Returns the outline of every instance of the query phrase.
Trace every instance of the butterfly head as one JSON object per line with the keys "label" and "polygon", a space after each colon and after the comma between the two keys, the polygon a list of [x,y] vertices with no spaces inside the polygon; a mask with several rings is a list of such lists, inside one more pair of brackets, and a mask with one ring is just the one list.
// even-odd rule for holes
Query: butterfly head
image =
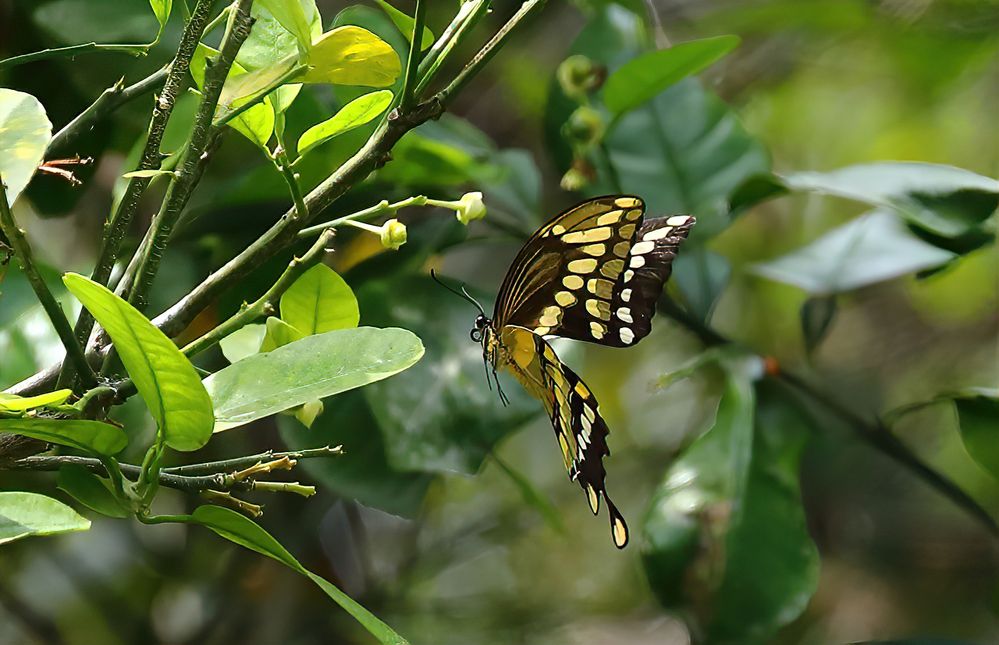
{"label": "butterfly head", "polygon": [[475,319],[470,333],[470,337],[474,342],[481,343],[486,339],[487,331],[491,325],[491,321],[484,313],[480,313]]}

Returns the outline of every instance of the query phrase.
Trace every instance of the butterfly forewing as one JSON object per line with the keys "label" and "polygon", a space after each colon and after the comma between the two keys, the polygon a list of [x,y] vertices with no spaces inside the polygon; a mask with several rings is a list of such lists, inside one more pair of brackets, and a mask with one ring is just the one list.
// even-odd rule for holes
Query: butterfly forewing
{"label": "butterfly forewing", "polygon": [[686,236],[694,221],[692,217],[682,216],[644,221],[644,204],[638,197],[609,196],[590,200],[564,212],[540,229],[526,244],[517,257],[500,290],[495,317],[498,326],[510,324],[524,327],[540,335],[554,335],[612,346],[627,346],[635,343],[649,333],[656,300],[669,273],[678,245]]}

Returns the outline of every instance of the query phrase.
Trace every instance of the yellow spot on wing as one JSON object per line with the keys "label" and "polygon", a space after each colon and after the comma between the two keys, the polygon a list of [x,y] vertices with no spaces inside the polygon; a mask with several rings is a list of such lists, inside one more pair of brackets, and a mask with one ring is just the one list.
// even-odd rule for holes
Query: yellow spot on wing
{"label": "yellow spot on wing", "polygon": [[612,533],[615,546],[622,548],[628,543],[628,531],[626,526],[623,521],[615,517],[612,521]]}
{"label": "yellow spot on wing", "polygon": [[581,243],[583,244],[602,241],[610,239],[612,233],[612,229],[608,227],[595,228],[564,234],[561,239],[565,242],[574,244]]}
{"label": "yellow spot on wing", "polygon": [[601,243],[594,244],[590,244],[582,247],[579,249],[584,253],[591,256],[598,257],[606,253],[606,245]]}
{"label": "yellow spot on wing", "polygon": [[597,266],[597,260],[592,258],[570,261],[568,267],[569,271],[576,273],[580,273],[584,274],[593,272]]}
{"label": "yellow spot on wing", "polygon": [[621,259],[615,259],[603,263],[600,268],[600,273],[604,276],[614,280],[619,276],[624,267],[624,261]]}
{"label": "yellow spot on wing", "polygon": [[599,497],[596,492],[593,486],[587,485],[586,492],[589,505],[592,512],[595,516],[599,510]]}
{"label": "yellow spot on wing", "polygon": [[639,201],[632,197],[619,197],[614,200],[615,206],[622,208],[632,208],[638,205]]}
{"label": "yellow spot on wing", "polygon": [[596,223],[599,226],[603,226],[615,224],[620,220],[623,214],[621,210],[614,210],[598,217]]}
{"label": "yellow spot on wing", "polygon": [[570,289],[578,289],[582,287],[584,283],[583,279],[581,277],[573,275],[563,277],[562,282],[564,286]]}

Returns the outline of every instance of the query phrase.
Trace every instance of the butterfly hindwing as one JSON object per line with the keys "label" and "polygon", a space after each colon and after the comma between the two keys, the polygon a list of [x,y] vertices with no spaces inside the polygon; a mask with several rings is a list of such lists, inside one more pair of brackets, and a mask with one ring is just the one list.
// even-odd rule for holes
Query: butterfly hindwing
{"label": "butterfly hindwing", "polygon": [[515,261],[500,290],[495,318],[500,325],[511,324],[524,327],[539,335],[553,335],[613,346],[627,346],[635,343],[649,333],[656,300],[669,273],[678,246],[695,221],[690,215],[644,221],[644,203],[636,197],[618,195],[592,199],[564,212],[545,225],[527,242]]}
{"label": "butterfly hindwing", "polygon": [[607,494],[605,483],[606,472],[602,462],[603,457],[610,454],[607,444],[608,427],[600,414],[596,399],[583,381],[570,369],[562,363],[550,345],[540,336],[527,329],[514,326],[504,326],[501,333],[501,342],[509,353],[506,365],[530,393],[542,401],[550,418],[570,479],[577,481],[585,493],[592,512],[598,514],[601,497],[605,500],[610,518],[612,537],[616,546],[623,548],[628,542],[628,529],[622,516]]}

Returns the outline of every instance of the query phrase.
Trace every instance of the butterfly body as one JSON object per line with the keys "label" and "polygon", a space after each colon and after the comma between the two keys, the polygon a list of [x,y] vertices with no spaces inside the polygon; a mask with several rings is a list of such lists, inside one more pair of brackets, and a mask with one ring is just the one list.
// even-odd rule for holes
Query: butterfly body
{"label": "butterfly body", "polygon": [[561,361],[544,337],[557,336],[621,348],[636,344],[650,332],[655,304],[670,273],[672,259],[695,219],[686,215],[644,221],[644,204],[639,197],[614,195],[591,199],[565,211],[540,228],[525,244],[513,262],[500,288],[493,317],[478,316],[470,336],[482,345],[485,359],[496,369],[507,369],[530,394],[541,400],[551,420],[569,477],[581,485],[593,514],[599,513],[601,497],[607,504],[614,544],[622,549],[628,542],[627,524],[607,494],[602,458],[609,454],[606,438],[609,432],[595,397],[583,381]]}

